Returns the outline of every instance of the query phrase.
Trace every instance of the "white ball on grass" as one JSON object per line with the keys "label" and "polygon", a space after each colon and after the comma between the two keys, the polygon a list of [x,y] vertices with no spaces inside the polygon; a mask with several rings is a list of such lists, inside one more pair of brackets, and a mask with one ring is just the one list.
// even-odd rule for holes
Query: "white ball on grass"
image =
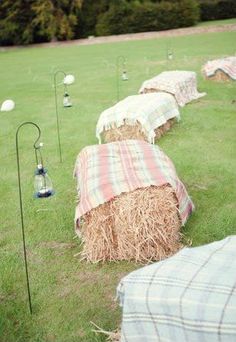
{"label": "white ball on grass", "polygon": [[15,108],[15,104],[13,100],[7,99],[9,100],[6,100],[2,103],[1,108],[0,110],[3,111],[10,111],[14,109]]}

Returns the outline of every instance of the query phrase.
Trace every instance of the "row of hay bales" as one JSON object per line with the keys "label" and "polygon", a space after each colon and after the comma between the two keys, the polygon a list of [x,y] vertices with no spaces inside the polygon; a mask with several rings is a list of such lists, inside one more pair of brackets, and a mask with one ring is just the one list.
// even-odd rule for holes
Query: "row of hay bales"
{"label": "row of hay bales", "polygon": [[76,232],[82,238],[83,246],[81,257],[89,262],[125,260],[134,260],[138,262],[146,262],[163,259],[177,252],[182,247],[180,227],[184,225],[194,208],[193,204],[183,184],[178,177],[173,163],[154,142],[170,128],[176,119],[180,119],[179,109],[188,103],[205,95],[197,91],[197,81],[195,72],[185,71],[167,71],[143,83],[139,91],[139,95],[130,96],[104,111],[99,118],[96,129],[96,135],[99,141],[99,145],[87,146],[81,151],[76,160],[74,174],[77,179],[77,187],[79,199],[75,214]]}

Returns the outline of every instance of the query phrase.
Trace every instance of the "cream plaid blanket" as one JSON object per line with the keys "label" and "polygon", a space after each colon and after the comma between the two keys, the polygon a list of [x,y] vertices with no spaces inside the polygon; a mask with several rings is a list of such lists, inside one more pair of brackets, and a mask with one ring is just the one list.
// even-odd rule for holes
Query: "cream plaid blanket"
{"label": "cream plaid blanket", "polygon": [[141,95],[130,96],[119,102],[115,105],[102,112],[97,123],[96,130],[96,136],[101,144],[101,134],[104,130],[108,130],[114,127],[119,127],[125,124],[129,125],[135,125],[137,122],[141,124],[144,133],[150,143],[154,143],[155,137],[155,129],[163,125],[170,119],[176,117],[179,121],[180,115],[177,104],[173,96],[169,94],[160,92],[161,93],[152,93]]}
{"label": "cream plaid blanket", "polygon": [[227,58],[218,59],[210,61],[209,61],[204,65],[203,70],[207,77],[208,76],[209,77],[214,75],[218,70],[222,71],[228,75],[228,76],[234,80],[236,80],[236,57],[225,57]]}
{"label": "cream plaid blanket", "polygon": [[207,94],[205,93],[199,93],[197,90],[197,80],[195,72],[187,71],[166,71],[149,80],[146,80],[142,85],[138,93],[144,93],[149,90],[163,91],[174,95],[177,102],[181,107],[188,103]]}
{"label": "cream plaid blanket", "polygon": [[88,146],[83,149],[78,156],[75,165],[74,174],[77,179],[77,189],[80,194],[80,200],[76,209],[75,222],[86,213],[102,204],[107,202],[124,192],[128,192],[153,185],[159,186],[169,183],[175,191],[179,206],[179,212],[183,226],[194,207],[194,206],[183,184],[178,177],[174,166],[170,159],[165,155],[159,147],[140,140],[124,140],[105,144]]}
{"label": "cream plaid blanket", "polygon": [[223,240],[199,247],[183,249],[172,257],[134,271],[122,279],[118,287],[117,292],[123,311],[121,337],[121,342],[236,342],[236,259],[235,255],[236,247],[236,236],[229,236]]}

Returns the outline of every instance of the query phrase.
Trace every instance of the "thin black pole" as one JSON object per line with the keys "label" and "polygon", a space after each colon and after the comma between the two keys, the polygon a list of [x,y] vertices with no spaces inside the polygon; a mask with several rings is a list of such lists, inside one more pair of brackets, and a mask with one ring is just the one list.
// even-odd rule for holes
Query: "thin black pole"
{"label": "thin black pole", "polygon": [[167,68],[169,71],[169,44],[167,41],[166,50],[166,54]]}
{"label": "thin black pole", "polygon": [[30,289],[29,276],[28,270],[27,257],[25,241],[25,233],[24,222],[23,209],[22,192],[21,187],[20,166],[19,150],[18,137],[19,131],[23,125],[31,125],[35,126],[38,130],[38,137],[34,144],[35,151],[37,149],[36,144],[40,138],[41,134],[41,131],[38,125],[32,122],[24,122],[17,128],[16,135],[16,152],[17,164],[18,180],[19,198],[20,210],[21,220],[22,236],[23,244],[24,260],[26,276],[27,290],[28,294],[28,298],[30,314],[32,314],[32,306]]}
{"label": "thin black pole", "polygon": [[60,131],[59,120],[58,111],[57,94],[56,75],[57,77],[58,73],[63,73],[63,74],[65,78],[66,74],[64,71],[59,70],[54,73],[54,87],[55,101],[56,117],[57,129],[58,145],[60,160],[61,163],[62,161],[62,153],[61,148]]}
{"label": "thin black pole", "polygon": [[120,63],[122,59],[123,63],[124,66],[125,62],[125,57],[121,55],[122,56],[118,56],[116,62],[116,78],[117,94],[117,102],[119,101],[120,95],[119,87],[120,85]]}

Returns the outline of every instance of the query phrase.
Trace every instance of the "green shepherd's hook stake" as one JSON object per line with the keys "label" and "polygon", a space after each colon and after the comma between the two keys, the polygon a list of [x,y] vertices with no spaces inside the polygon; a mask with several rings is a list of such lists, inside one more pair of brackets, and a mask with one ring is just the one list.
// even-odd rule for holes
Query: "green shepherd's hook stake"
{"label": "green shepherd's hook stake", "polygon": [[22,190],[21,185],[20,168],[19,147],[18,139],[18,135],[21,128],[26,125],[31,125],[35,127],[38,131],[38,137],[34,143],[33,148],[34,146],[35,152],[36,161],[38,164],[38,160],[37,151],[39,147],[37,146],[36,145],[39,140],[41,135],[41,131],[38,125],[32,122],[24,122],[17,128],[16,135],[16,153],[17,165],[18,179],[19,199],[20,208],[21,222],[22,233],[23,247],[24,259],[26,278],[27,287],[28,299],[30,314],[32,314],[32,306],[30,288],[29,277],[28,268],[27,257],[25,241],[25,233],[24,220],[23,211]]}
{"label": "green shepherd's hook stake", "polygon": [[[123,81],[127,81],[128,79],[127,73],[126,70],[126,60],[124,56],[122,55],[120,56],[118,56],[116,60],[116,79],[117,97],[117,102],[119,101],[120,97],[120,77]],[[120,75],[120,68],[122,62],[122,74]]]}
{"label": "green shepherd's hook stake", "polygon": [[32,313],[32,307],[30,287],[27,257],[25,239],[25,231],[23,210],[23,206],[22,193],[20,165],[19,146],[19,132],[22,127],[28,125],[34,126],[38,132],[38,136],[33,145],[35,153],[36,164],[37,166],[35,173],[35,186],[36,192],[34,197],[39,198],[44,198],[52,196],[54,193],[51,180],[47,173],[47,169],[44,168],[42,155],[41,151],[42,143],[38,143],[41,136],[41,131],[38,125],[33,122],[27,121],[29,122],[25,122],[18,126],[15,137],[16,147],[16,156],[17,166],[18,180],[19,198],[19,202],[21,222],[22,235],[23,247],[24,261],[26,277],[26,281],[28,297],[29,309],[31,315]]}
{"label": "green shepherd's hook stake", "polygon": [[58,147],[59,152],[60,162],[62,162],[62,154],[61,147],[60,130],[59,120],[58,111],[58,106],[57,95],[57,91],[56,78],[59,73],[62,73],[66,78],[66,73],[63,71],[59,70],[54,73],[54,87],[55,103],[56,117],[57,129]]}
{"label": "green shepherd's hook stake", "polygon": [[69,95],[67,86],[73,84],[75,79],[73,75],[69,74],[69,75],[64,72],[65,71],[59,70],[54,73],[54,88],[55,102],[56,120],[57,128],[58,148],[59,152],[60,162],[62,162],[62,154],[61,145],[60,132],[60,128],[58,112],[58,108],[57,89],[57,82],[56,84],[57,75],[60,73],[62,73],[64,77],[63,83],[64,87],[64,90],[63,105],[66,109],[67,108],[72,106],[71,100]]}

